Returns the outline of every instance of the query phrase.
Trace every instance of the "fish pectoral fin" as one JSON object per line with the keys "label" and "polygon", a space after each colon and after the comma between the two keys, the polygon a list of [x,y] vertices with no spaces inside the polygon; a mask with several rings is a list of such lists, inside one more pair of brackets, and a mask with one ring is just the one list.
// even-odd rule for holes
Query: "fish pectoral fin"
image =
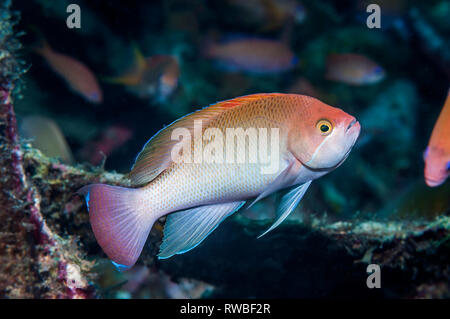
{"label": "fish pectoral fin", "polygon": [[244,205],[246,201],[234,202],[211,205],[202,206],[174,213],[168,215],[164,230],[164,236],[163,241],[160,247],[160,251],[158,255],[159,259],[165,259],[177,254],[182,254],[196,247],[226,218],[231,215]]}
{"label": "fish pectoral fin", "polygon": [[295,160],[291,160],[291,161],[286,168],[279,173],[279,174],[269,186],[247,207],[247,209],[251,207],[257,202],[262,199],[271,194],[282,188],[283,188],[283,186],[290,174],[291,174],[296,171],[295,170],[296,165]]}
{"label": "fish pectoral fin", "polygon": [[277,211],[277,216],[275,221],[270,228],[263,233],[257,238],[259,238],[263,236],[281,224],[287,217],[297,206],[306,192],[312,181],[309,181],[297,187],[290,191],[282,197],[281,203]]}

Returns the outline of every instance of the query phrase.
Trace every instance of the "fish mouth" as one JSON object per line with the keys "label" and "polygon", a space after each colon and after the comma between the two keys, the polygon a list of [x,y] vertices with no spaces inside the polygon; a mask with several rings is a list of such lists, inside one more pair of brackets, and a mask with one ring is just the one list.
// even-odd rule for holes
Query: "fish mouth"
{"label": "fish mouth", "polygon": [[348,134],[355,134],[357,139],[361,130],[361,126],[359,122],[354,117],[353,119],[348,125],[345,130],[345,133]]}
{"label": "fish mouth", "polygon": [[358,122],[355,117],[349,124],[346,129],[346,132],[355,124]]}
{"label": "fish mouth", "polygon": [[438,180],[432,179],[428,177],[426,178],[425,179],[426,184],[430,187],[436,187],[442,184],[443,184],[444,180]]}

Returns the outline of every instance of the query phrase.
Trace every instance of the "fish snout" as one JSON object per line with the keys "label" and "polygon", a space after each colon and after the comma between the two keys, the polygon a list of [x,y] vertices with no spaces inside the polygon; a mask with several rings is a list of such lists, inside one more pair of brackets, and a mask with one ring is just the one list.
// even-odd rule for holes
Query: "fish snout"
{"label": "fish snout", "polygon": [[357,123],[356,117],[355,119],[353,116],[349,124],[347,125],[346,132],[355,124]]}
{"label": "fish snout", "polygon": [[428,186],[431,187],[436,187],[440,185],[444,182],[444,180],[440,181],[425,177],[425,181]]}
{"label": "fish snout", "polygon": [[359,135],[361,128],[360,123],[353,117],[352,116],[350,120],[349,120],[345,130],[346,135],[347,134],[355,134],[357,138]]}

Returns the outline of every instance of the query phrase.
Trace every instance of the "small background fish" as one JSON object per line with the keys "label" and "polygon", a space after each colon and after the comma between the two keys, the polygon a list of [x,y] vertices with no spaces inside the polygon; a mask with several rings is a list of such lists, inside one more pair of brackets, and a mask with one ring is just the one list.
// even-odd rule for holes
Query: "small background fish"
{"label": "small background fish", "polygon": [[142,54],[136,47],[135,50],[135,66],[131,71],[121,76],[113,78],[107,78],[106,81],[112,83],[125,85],[134,93],[141,98],[144,99],[152,98],[157,101],[165,101],[174,92],[178,85],[180,74],[180,68],[177,60],[174,56],[166,55],[156,55],[146,58]]}
{"label": "small background fish", "polygon": [[89,162],[94,165],[98,165],[116,149],[121,146],[125,143],[131,138],[133,134],[131,130],[122,126],[114,125],[109,127],[98,137],[86,143],[86,145],[81,149],[79,154],[80,158]]}
{"label": "small background fish", "polygon": [[89,102],[97,104],[103,102],[103,93],[93,72],[83,63],[68,55],[57,52],[51,48],[48,42],[44,41],[41,45],[35,48],[35,51],[42,56],[53,70],[65,80],[72,90],[84,97]]}
{"label": "small background fish", "polygon": [[287,71],[295,67],[298,63],[298,59],[289,47],[280,41],[274,40],[242,37],[226,41],[221,43],[211,44],[207,47],[205,52],[206,56],[219,62],[222,67],[230,71],[239,71],[262,74],[267,73],[274,73]]}
{"label": "small background fish", "polygon": [[327,57],[327,68],[326,79],[340,82],[352,85],[358,85],[373,84],[382,80],[385,75],[384,69],[368,58],[362,55],[349,53],[347,54],[332,54]]}

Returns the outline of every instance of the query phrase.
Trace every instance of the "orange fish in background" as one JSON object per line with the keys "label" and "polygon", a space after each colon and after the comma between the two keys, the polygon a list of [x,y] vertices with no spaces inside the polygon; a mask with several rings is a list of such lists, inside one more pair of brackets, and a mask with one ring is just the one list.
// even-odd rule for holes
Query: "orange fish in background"
{"label": "orange fish in background", "polygon": [[160,102],[164,102],[170,97],[177,87],[178,85],[180,74],[180,67],[176,57],[169,55],[154,55],[146,59],[137,48],[134,48],[135,62],[135,67],[124,75],[118,77],[106,79],[107,82],[125,85],[128,89],[141,98],[153,98]]}
{"label": "orange fish in background", "polygon": [[113,125],[105,130],[98,139],[89,142],[81,149],[80,153],[80,157],[88,161],[94,165],[101,163],[105,156],[109,156],[113,151],[128,141],[132,137],[133,133],[130,129],[117,125]]}
{"label": "orange fish in background", "polygon": [[245,37],[236,39],[229,40],[222,43],[217,43],[211,44],[206,48],[205,53],[206,57],[210,58],[217,61],[221,67],[228,71],[240,71],[258,74],[266,74],[287,71],[295,67],[298,63],[298,59],[293,52],[287,45],[280,41],[260,38]]}
{"label": "orange fish in background", "polygon": [[37,53],[43,57],[54,71],[64,79],[71,89],[85,98],[89,102],[97,104],[101,103],[103,100],[103,93],[95,76],[91,70],[83,63],[67,55],[54,51],[46,41],[39,47],[34,49],[36,53]]}
{"label": "orange fish in background", "polygon": [[360,85],[374,84],[382,80],[385,76],[385,72],[383,68],[370,59],[363,55],[348,53],[346,54],[329,54],[327,61],[327,69],[325,78],[329,80],[335,81],[357,86]]}
{"label": "orange fish in background", "polygon": [[427,186],[433,187],[441,185],[450,176],[450,89],[449,89],[445,103],[441,112],[435,125],[427,148],[424,153],[424,158],[425,164],[424,175]]}
{"label": "orange fish in background", "polygon": [[[312,181],[332,171],[341,165],[348,156],[359,135],[360,125],[353,116],[311,97],[293,94],[270,93],[249,95],[217,103],[181,118],[163,129],[148,141],[138,156],[130,174],[131,188],[97,184],[85,186],[78,192],[85,197],[94,234],[100,246],[119,269],[127,269],[135,264],[142,250],[148,235],[154,224],[160,217],[167,215],[164,231],[164,238],[160,247],[159,258],[166,258],[189,251],[197,246],[226,218],[235,212],[251,199],[255,202],[282,189],[294,186],[282,199],[273,224],[263,235],[277,227],[297,206]],[[253,129],[266,132],[269,136],[262,132],[256,141],[249,138],[247,143],[234,143],[237,135],[230,136],[231,144],[216,134],[229,134],[230,129],[246,131]],[[247,158],[258,154],[260,160],[252,161]],[[248,160],[233,160],[236,156],[243,156]],[[200,146],[201,158],[196,158]],[[215,146],[212,151],[210,142]]]}

